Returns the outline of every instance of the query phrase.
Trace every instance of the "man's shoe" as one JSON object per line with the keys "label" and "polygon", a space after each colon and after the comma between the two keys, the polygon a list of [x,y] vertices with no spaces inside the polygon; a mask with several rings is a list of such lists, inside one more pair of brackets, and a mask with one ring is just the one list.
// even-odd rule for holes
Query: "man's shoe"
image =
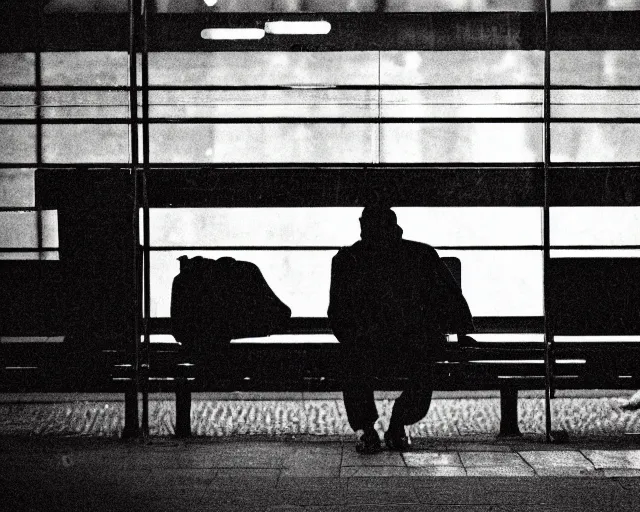
{"label": "man's shoe", "polygon": [[372,454],[380,452],[382,448],[380,439],[376,431],[374,429],[370,430],[360,430],[356,431],[356,452],[363,454]]}
{"label": "man's shoe", "polygon": [[389,450],[396,451],[409,451],[411,443],[409,438],[406,434],[404,427],[402,427],[402,430],[388,430],[384,435],[385,444]]}

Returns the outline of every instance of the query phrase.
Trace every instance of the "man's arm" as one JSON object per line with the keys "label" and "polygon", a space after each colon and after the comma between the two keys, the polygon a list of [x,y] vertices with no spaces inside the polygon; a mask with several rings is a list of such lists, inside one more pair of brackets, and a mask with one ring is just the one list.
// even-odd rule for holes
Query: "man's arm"
{"label": "man's arm", "polygon": [[340,343],[349,344],[353,344],[357,335],[357,330],[358,320],[356,316],[354,300],[355,300],[352,279],[352,270],[349,264],[349,257],[339,253],[333,258],[332,262],[330,292],[330,301],[328,311],[328,316],[330,325],[334,334]]}

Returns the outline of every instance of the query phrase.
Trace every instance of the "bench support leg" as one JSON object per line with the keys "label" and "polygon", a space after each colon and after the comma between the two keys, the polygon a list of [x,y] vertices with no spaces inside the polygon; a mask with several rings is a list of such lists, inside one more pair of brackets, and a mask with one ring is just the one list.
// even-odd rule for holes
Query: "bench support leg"
{"label": "bench support leg", "polygon": [[140,435],[138,407],[138,394],[134,383],[125,390],[125,419],[122,437],[126,439],[135,438]]}
{"label": "bench support leg", "polygon": [[499,437],[507,437],[522,436],[518,426],[518,390],[514,388],[505,387],[500,390],[501,404],[501,419]]}
{"label": "bench support leg", "polygon": [[186,438],[191,436],[191,392],[187,379],[177,379],[176,384],[176,422],[175,435],[179,438]]}

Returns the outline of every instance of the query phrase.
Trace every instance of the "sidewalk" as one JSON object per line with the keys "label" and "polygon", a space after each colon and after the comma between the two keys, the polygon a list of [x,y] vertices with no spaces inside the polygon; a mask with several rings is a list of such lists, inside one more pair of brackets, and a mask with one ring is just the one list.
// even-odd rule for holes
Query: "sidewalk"
{"label": "sidewalk", "polygon": [[183,443],[169,438],[152,438],[146,443],[105,438],[59,437],[4,437],[0,437],[0,506],[4,510],[110,510],[315,511],[382,511],[421,510],[467,511],[639,510],[640,502],[640,445],[634,436],[599,438],[572,438],[567,444],[548,445],[540,435],[501,441],[491,436],[465,436],[450,438],[422,438],[415,441],[412,451],[402,454],[388,451],[368,456],[356,454],[351,438],[313,436],[272,438],[245,436],[234,438],[197,438]]}

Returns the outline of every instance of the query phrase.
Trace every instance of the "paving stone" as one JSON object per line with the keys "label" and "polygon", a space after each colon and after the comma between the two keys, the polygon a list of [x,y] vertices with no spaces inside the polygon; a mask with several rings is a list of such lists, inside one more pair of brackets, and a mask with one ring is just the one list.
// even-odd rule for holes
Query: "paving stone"
{"label": "paving stone", "polygon": [[592,463],[579,451],[523,451],[517,453],[535,470],[536,474],[543,476],[585,476],[593,473],[595,469]]}
{"label": "paving stone", "polygon": [[345,509],[339,505],[326,505],[314,506],[292,505],[284,505],[282,506],[267,507],[264,511],[269,512],[335,512],[341,512]]}
{"label": "paving stone", "polygon": [[344,506],[341,510],[344,512],[367,512],[371,511],[376,512],[422,512],[432,510],[430,509],[425,509],[425,505],[415,504],[408,504],[381,504],[351,505]]}
{"label": "paving stone", "polygon": [[611,468],[622,469],[640,469],[640,450],[592,450],[586,449],[581,451],[593,464],[598,469],[602,468],[613,469]]}
{"label": "paving stone", "polygon": [[281,492],[271,488],[262,488],[259,492],[244,491],[234,491],[210,489],[207,491],[201,501],[204,503],[208,503],[222,506],[239,505],[250,507],[260,507],[265,508],[268,506],[285,505],[284,498]]}
{"label": "paving stone", "polygon": [[282,476],[278,481],[277,487],[282,489],[293,488],[331,489],[336,488],[341,488],[345,489],[349,482],[338,477],[312,477],[302,478]]}
{"label": "paving stone", "polygon": [[408,468],[403,466],[342,466],[340,474],[341,478],[362,477],[404,477],[409,476]]}
{"label": "paving stone", "polygon": [[409,476],[416,477],[463,477],[467,475],[465,468],[460,466],[433,466],[429,467],[409,467]]}
{"label": "paving stone", "polygon": [[504,466],[491,466],[469,467],[465,468],[468,476],[479,476],[488,477],[503,476],[507,477],[526,476],[535,476],[535,471],[530,467],[524,464],[516,466],[512,465]]}
{"label": "paving stone", "polygon": [[329,488],[312,487],[308,486],[301,486],[299,487],[288,487],[279,489],[285,503],[290,504],[303,506],[320,505],[339,505],[345,502],[345,489],[342,485]]}
{"label": "paving stone", "polygon": [[239,476],[231,478],[228,477],[214,478],[207,490],[208,493],[213,492],[225,492],[248,493],[261,493],[264,489],[271,490],[277,488],[278,478],[268,477],[264,478],[256,477]]}
{"label": "paving stone", "polygon": [[397,488],[404,487],[413,488],[414,486],[412,479],[408,478],[404,472],[399,476],[370,477],[352,478],[344,478],[342,481],[348,489],[367,489],[373,487],[379,488],[386,487]]}
{"label": "paving stone", "polygon": [[298,469],[303,470],[311,468],[340,467],[342,459],[342,452],[337,450],[329,450],[325,449],[319,450],[315,450],[311,447],[310,449],[301,449],[297,450],[283,461],[283,466],[286,468]]}
{"label": "paving stone", "polygon": [[412,487],[368,487],[366,488],[348,488],[345,494],[345,501],[347,505],[354,504],[361,504],[359,505],[369,504],[373,505],[378,504],[419,504],[418,496]]}
{"label": "paving stone", "polygon": [[[640,478],[640,469],[624,469],[614,468],[612,469],[606,468],[601,470],[604,477],[629,477]],[[639,506],[640,509],[640,503]]]}
{"label": "paving stone", "polygon": [[512,506],[517,505],[519,511],[521,505],[560,506],[600,510],[618,510],[610,507],[622,506],[624,500],[623,489],[609,479],[546,477],[484,477],[468,476],[462,478],[416,479],[415,488],[421,501],[427,504]]}
{"label": "paving stone", "polygon": [[342,457],[342,466],[405,466],[405,463],[401,453],[397,452],[385,451],[375,454],[359,454],[353,449],[351,450],[345,450]]}
{"label": "paving stone", "polygon": [[244,455],[233,455],[225,454],[217,455],[206,455],[203,463],[206,467],[217,468],[231,468],[235,467],[250,468],[277,468],[279,469],[283,467],[283,462],[282,458],[275,456],[273,457],[268,454]]}
{"label": "paving stone", "polygon": [[534,470],[536,475],[540,477],[584,477],[595,478],[604,476],[603,470],[589,469],[569,467],[554,467],[552,468],[537,468]]}
{"label": "paving stone", "polygon": [[262,479],[277,480],[281,474],[281,470],[276,468],[254,468],[233,467],[229,468],[220,468],[216,470],[215,478],[240,478],[245,479],[249,478],[254,479]]}
{"label": "paving stone", "polygon": [[495,452],[512,452],[513,450],[511,446],[502,444],[497,444],[494,442],[479,443],[475,442],[453,442],[451,443],[447,443],[447,450],[450,451],[469,452],[467,451],[476,452],[484,451]]}
{"label": "paving stone", "polygon": [[462,466],[462,462],[457,452],[445,452],[441,453],[437,452],[408,452],[403,454],[403,457],[407,466],[412,467],[452,466]]}
{"label": "paving stone", "polygon": [[302,478],[315,477],[340,477],[340,466],[338,461],[338,464],[333,466],[319,465],[299,465],[287,467],[282,470],[282,476]]}
{"label": "paving stone", "polygon": [[460,457],[465,468],[474,467],[507,466],[514,466],[527,465],[517,453],[493,452],[460,452]]}

